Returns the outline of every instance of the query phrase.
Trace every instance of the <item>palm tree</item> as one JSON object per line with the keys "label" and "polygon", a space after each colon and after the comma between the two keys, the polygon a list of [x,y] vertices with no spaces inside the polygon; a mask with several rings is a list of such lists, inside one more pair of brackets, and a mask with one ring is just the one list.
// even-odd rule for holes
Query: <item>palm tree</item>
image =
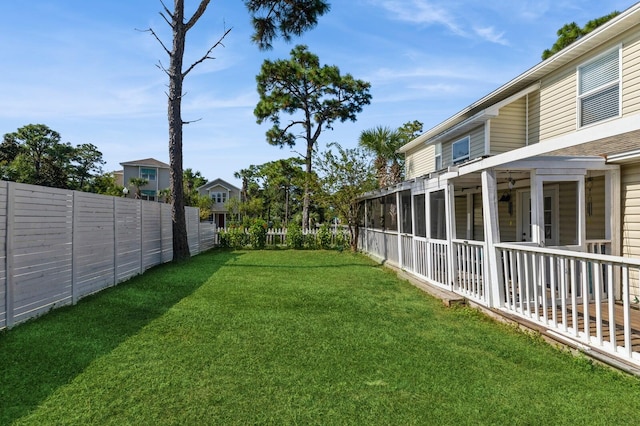
{"label": "palm tree", "polygon": [[135,193],[135,197],[136,199],[140,199],[142,197],[141,188],[142,187],[148,184],[148,180],[143,178],[137,177],[139,178],[133,177],[129,180],[130,185],[134,186],[136,191]]}
{"label": "palm tree", "polygon": [[393,130],[388,127],[378,126],[375,128],[362,131],[359,140],[359,145],[367,151],[375,155],[374,165],[379,187],[383,187],[397,183],[401,180],[401,167],[399,161],[400,155],[395,152],[401,145],[403,140],[402,136],[398,130]]}

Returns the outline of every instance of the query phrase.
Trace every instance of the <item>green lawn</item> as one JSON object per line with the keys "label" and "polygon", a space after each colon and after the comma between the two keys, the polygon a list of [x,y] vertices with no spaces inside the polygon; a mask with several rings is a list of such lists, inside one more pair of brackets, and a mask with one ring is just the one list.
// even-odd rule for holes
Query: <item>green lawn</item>
{"label": "green lawn", "polygon": [[335,252],[276,250],[268,251],[212,251],[178,265],[164,265],[126,283],[0,335],[0,424],[112,424],[116,425],[287,424],[429,425],[434,424],[634,424],[640,413],[640,381],[554,349],[538,339],[493,322],[468,308],[449,309],[363,256]]}

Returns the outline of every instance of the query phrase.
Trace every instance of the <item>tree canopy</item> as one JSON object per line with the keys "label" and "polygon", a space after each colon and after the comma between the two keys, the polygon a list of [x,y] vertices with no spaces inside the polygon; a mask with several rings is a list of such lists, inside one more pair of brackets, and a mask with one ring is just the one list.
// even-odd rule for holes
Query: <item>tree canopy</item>
{"label": "tree canopy", "polygon": [[29,124],[18,129],[14,132],[5,134],[0,145],[0,171],[2,179],[31,184],[101,193],[102,189],[109,190],[104,178],[98,185],[97,178],[103,174],[102,167],[105,163],[100,152],[95,145],[88,143],[73,146],[67,142],[62,142],[60,134],[43,124]]}
{"label": "tree canopy", "polygon": [[576,22],[573,22],[566,24],[557,31],[558,38],[550,49],[545,49],[542,54],[542,59],[545,60],[574,42],[620,14],[618,11],[614,11],[609,14],[603,16],[589,21],[581,28]]}
{"label": "tree canopy", "polygon": [[[335,122],[356,121],[356,116],[371,99],[369,83],[355,78],[349,74],[342,75],[338,67],[326,65],[320,66],[319,58],[308,50],[307,46],[299,45],[292,49],[290,59],[265,60],[257,77],[257,87],[260,98],[254,112],[259,124],[269,120],[273,125],[266,133],[267,142],[273,145],[294,147],[298,139],[302,139],[306,144],[305,159],[307,178],[304,189],[302,225],[305,229],[309,226],[310,184],[312,169],[312,154],[322,131],[331,129]],[[283,116],[289,117],[283,124]]]}
{"label": "tree canopy", "polygon": [[335,143],[329,145],[329,150],[319,153],[316,157],[316,166],[320,175],[319,179],[320,189],[316,196],[319,202],[336,213],[343,223],[346,223],[349,229],[351,246],[352,251],[356,252],[359,234],[360,221],[362,217],[362,203],[358,203],[357,198],[365,192],[376,189],[376,180],[368,155],[360,148],[346,149]]}

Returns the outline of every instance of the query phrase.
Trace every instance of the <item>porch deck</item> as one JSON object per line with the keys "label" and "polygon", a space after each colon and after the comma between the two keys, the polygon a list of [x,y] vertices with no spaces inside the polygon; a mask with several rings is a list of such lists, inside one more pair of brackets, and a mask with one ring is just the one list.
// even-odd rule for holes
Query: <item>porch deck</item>
{"label": "porch deck", "polygon": [[[624,341],[624,308],[622,304],[615,304],[614,309],[615,340],[610,339],[612,326],[610,326],[608,306],[604,301],[601,305],[602,319],[602,341],[614,341],[620,344]],[[630,328],[632,351],[640,354],[640,310],[634,308],[630,310]],[[547,312],[548,322],[555,318],[558,325],[566,322],[566,329],[574,329],[574,323],[573,312],[571,308],[567,309],[566,319],[561,318],[562,310],[560,306],[555,307],[556,313],[554,317],[553,313],[554,307],[548,307]],[[592,339],[596,339],[598,324],[597,316],[592,314],[596,311],[596,303],[590,303],[588,309],[588,321],[589,335]],[[577,308],[577,327],[579,332],[585,331],[585,323],[584,304],[579,304]]]}

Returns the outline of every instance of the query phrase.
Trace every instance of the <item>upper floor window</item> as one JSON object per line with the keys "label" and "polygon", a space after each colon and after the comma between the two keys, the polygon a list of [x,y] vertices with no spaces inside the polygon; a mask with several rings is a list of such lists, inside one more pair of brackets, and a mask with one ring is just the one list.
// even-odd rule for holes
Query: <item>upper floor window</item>
{"label": "upper floor window", "polygon": [[578,67],[578,111],[579,127],[585,126],[620,115],[620,49],[616,48],[599,56],[588,62]]}
{"label": "upper floor window", "polygon": [[437,171],[442,169],[442,144],[438,142],[435,146],[435,157],[434,155],[435,161],[435,170]]}
{"label": "upper floor window", "polygon": [[211,195],[211,199],[216,203],[225,203],[227,200],[227,193],[225,192],[213,192],[209,195]]}
{"label": "upper floor window", "polygon": [[155,181],[156,179],[157,170],[153,168],[141,168],[140,171],[140,178],[145,179],[150,182]]}
{"label": "upper floor window", "polygon": [[467,137],[457,141],[452,144],[452,161],[454,164],[465,160],[469,159],[470,155],[470,139],[467,135]]}

